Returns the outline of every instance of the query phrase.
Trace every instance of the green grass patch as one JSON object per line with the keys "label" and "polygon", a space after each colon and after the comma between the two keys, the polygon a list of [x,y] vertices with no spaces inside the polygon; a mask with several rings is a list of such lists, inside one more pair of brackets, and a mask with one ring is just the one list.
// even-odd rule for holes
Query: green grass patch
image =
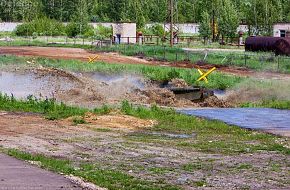
{"label": "green grass patch", "polygon": [[[87,109],[83,108],[68,106],[62,103],[58,103],[53,100],[47,99],[44,100],[38,99],[32,96],[30,96],[25,100],[16,100],[13,96],[9,96],[0,94],[0,110],[10,111],[15,112],[30,112],[44,114],[44,115],[47,119],[52,120],[67,118],[73,116],[82,116],[87,112],[91,111],[97,114],[106,114],[108,111],[107,105],[98,109],[92,110]],[[80,123],[81,121],[76,119],[76,123]]]}
{"label": "green grass patch", "polygon": [[[286,154],[290,154],[290,149],[281,144],[277,143],[280,138],[272,135],[251,131],[234,126],[230,126],[220,121],[211,121],[189,116],[178,114],[173,110],[167,110],[161,109],[156,106],[154,106],[149,109],[142,107],[133,107],[129,102],[123,102],[122,107],[122,112],[125,114],[130,115],[144,119],[150,119],[157,120],[158,123],[152,130],[160,132],[169,132],[179,134],[191,134],[195,133],[197,135],[191,140],[186,140],[188,139],[174,141],[176,144],[169,143],[168,146],[179,146],[179,147],[208,153],[229,154],[233,154],[250,153],[262,151],[274,151]],[[155,141],[146,141],[142,135],[141,137],[136,136],[131,140],[151,143]],[[156,143],[161,142],[160,138]]]}
{"label": "green grass patch", "polygon": [[246,103],[241,105],[241,107],[255,107],[270,108],[281,109],[290,110],[290,101],[288,100],[263,100],[262,102],[258,103]]}
{"label": "green grass patch", "polygon": [[41,163],[41,167],[55,172],[60,173],[67,175],[72,175],[81,177],[87,181],[91,182],[99,186],[107,188],[111,190],[125,190],[129,189],[142,190],[177,190],[180,188],[159,182],[147,181],[135,178],[127,174],[114,170],[102,169],[96,165],[88,163],[81,165],[77,170],[73,165],[75,164],[70,161],[66,160],[62,160],[44,156],[45,155],[34,155],[27,153],[21,152],[15,149],[11,149],[7,151],[8,155],[15,157],[15,158],[27,161],[36,161]]}

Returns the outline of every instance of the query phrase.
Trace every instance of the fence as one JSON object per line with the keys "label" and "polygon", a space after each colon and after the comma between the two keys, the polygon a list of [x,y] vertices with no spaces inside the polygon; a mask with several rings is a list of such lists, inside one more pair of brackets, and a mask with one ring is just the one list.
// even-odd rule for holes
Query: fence
{"label": "fence", "polygon": [[142,58],[159,61],[177,62],[187,64],[192,64],[196,63],[201,64],[210,64],[220,66],[231,66],[240,67],[241,70],[246,69],[250,69],[258,71],[265,71],[285,73],[290,73],[290,57],[276,56],[272,53],[260,53],[244,52],[240,51],[230,50],[223,52],[197,51],[199,50],[185,51],[179,48],[171,48],[164,46],[148,46],[128,45],[122,44],[124,45],[117,45],[110,47],[99,47],[94,50],[99,51],[113,51],[118,52],[125,55],[132,56],[136,56]]}
{"label": "fence", "polygon": [[[102,46],[102,45],[106,46],[111,43],[120,44],[125,44],[129,45],[133,44],[144,45],[165,46],[170,44],[170,39],[165,37],[161,37],[152,35],[146,35],[139,37],[119,37],[121,38],[114,37],[111,39],[105,39],[105,40],[93,37],[88,38],[82,37],[71,38],[64,36],[58,36],[54,37],[50,36],[29,36],[27,37],[11,36],[0,38],[0,43],[2,44],[6,42],[6,45],[20,44],[25,45],[34,45],[41,44],[46,45],[53,44],[76,45],[97,45]],[[178,36],[174,38],[174,44],[179,47],[191,47],[196,46],[211,45],[211,42],[206,42],[203,38],[195,36]],[[233,44],[238,45],[238,39],[232,39],[226,38],[224,43],[232,45]]]}
{"label": "fence", "polygon": [[[112,41],[110,40],[105,41],[92,38],[79,38],[57,37],[39,37],[35,38],[31,37],[13,37],[13,41],[8,38],[0,42],[3,45],[47,45],[51,44],[60,46],[65,45],[72,46],[87,45],[92,49],[98,51],[116,51],[126,55],[143,57],[161,61],[181,62],[196,63],[205,63],[217,65],[234,66],[246,68],[263,71],[268,71],[286,73],[290,73],[290,57],[276,56],[270,53],[231,52],[231,49],[227,52],[198,52],[184,51],[179,48],[169,48],[166,43],[166,41],[154,36],[144,36],[142,39],[142,45],[133,45],[129,42],[118,45],[112,45]],[[177,39],[179,43],[196,43],[201,39],[197,37],[181,37]]]}

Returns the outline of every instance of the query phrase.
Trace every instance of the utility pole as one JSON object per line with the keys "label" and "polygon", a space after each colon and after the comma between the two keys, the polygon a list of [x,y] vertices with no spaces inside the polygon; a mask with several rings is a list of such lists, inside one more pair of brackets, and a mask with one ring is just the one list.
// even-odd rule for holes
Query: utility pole
{"label": "utility pole", "polygon": [[[178,22],[178,12],[177,1],[179,0],[168,0],[168,16],[165,25],[165,29],[170,29],[169,30],[170,34],[170,46],[173,47],[174,43],[174,38],[178,31],[179,30],[177,25],[176,25]],[[170,24],[169,28],[167,28],[166,24],[169,22]]]}
{"label": "utility pole", "polygon": [[174,43],[174,33],[173,29],[174,19],[174,0],[170,0],[170,46],[173,47]]}

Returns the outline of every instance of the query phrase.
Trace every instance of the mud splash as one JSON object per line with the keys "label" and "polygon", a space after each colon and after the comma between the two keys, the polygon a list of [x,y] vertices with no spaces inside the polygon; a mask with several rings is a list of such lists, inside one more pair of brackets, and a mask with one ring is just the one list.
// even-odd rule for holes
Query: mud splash
{"label": "mud splash", "polygon": [[[107,74],[94,72],[88,73],[75,73],[57,69],[40,67],[28,70],[9,72],[0,72],[0,92],[8,95],[12,95],[17,98],[25,98],[30,95],[32,95],[38,98],[53,98],[60,102],[63,102],[70,105],[92,108],[98,107],[107,104],[118,104],[125,99],[137,104],[156,104],[161,106],[182,107],[229,107],[228,104],[214,96],[205,99],[199,102],[193,102],[189,100],[177,97],[172,91],[157,84],[141,76],[129,74]],[[168,82],[171,86],[184,87],[189,87],[184,80],[177,79]]]}

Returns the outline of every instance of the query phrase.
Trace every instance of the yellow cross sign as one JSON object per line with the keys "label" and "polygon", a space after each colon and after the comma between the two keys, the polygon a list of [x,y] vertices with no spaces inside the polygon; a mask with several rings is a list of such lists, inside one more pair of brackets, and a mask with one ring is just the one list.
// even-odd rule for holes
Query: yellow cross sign
{"label": "yellow cross sign", "polygon": [[200,69],[198,69],[199,74],[200,72],[201,77],[198,77],[200,78],[196,81],[199,81],[204,80],[207,84],[208,82],[207,76],[212,73],[212,72],[216,70],[216,67],[213,67],[213,68],[209,70],[209,71],[205,73]]}
{"label": "yellow cross sign", "polygon": [[88,57],[89,61],[88,63],[92,63],[97,59],[100,57],[97,55],[94,57]]}

